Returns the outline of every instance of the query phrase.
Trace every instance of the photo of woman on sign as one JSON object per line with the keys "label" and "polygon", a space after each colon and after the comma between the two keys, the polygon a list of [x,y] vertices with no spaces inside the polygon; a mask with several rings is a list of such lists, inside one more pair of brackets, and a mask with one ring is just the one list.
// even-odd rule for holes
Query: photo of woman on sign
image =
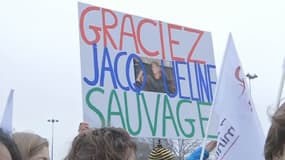
{"label": "photo of woman on sign", "polygon": [[[147,62],[143,64],[145,65],[147,74],[146,75],[146,83],[143,90],[145,91],[149,91],[166,93],[164,85],[164,80],[163,76],[165,76],[165,77],[167,84],[166,88],[168,89],[170,93],[176,92],[175,91],[175,87],[173,78],[172,69],[171,67],[164,67],[165,75],[164,75],[162,71],[162,66],[161,66],[159,61],[155,60],[148,59],[144,58],[144,60]],[[136,76],[136,85],[140,86],[142,84],[144,77],[143,78],[144,74],[143,71],[138,68],[135,61],[135,72],[137,73]]]}

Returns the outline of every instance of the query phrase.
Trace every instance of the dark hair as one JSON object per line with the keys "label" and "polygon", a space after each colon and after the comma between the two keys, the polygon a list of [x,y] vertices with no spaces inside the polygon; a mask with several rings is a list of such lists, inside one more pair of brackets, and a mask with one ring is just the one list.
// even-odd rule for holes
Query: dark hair
{"label": "dark hair", "polygon": [[264,149],[265,160],[273,160],[274,157],[278,157],[283,155],[283,151],[285,142],[285,103],[283,103],[277,110],[272,117],[272,123],[267,136]]}
{"label": "dark hair", "polygon": [[129,135],[124,129],[110,127],[112,128],[102,128],[98,129],[90,130],[81,135],[78,135],[73,141],[71,150],[65,160],[130,160],[132,153],[135,157],[136,146]]}
{"label": "dark hair", "polygon": [[2,129],[0,127],[0,143],[2,143],[8,150],[11,156],[12,160],[22,160],[21,156],[16,144],[15,143],[8,135],[4,133]]}

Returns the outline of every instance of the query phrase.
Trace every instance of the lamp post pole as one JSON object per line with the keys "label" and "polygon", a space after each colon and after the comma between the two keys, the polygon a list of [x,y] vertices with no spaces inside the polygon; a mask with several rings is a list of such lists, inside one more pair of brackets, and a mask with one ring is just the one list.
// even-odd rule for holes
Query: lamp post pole
{"label": "lamp post pole", "polygon": [[250,97],[251,95],[251,80],[256,79],[254,78],[258,78],[259,77],[255,74],[253,74],[247,73],[246,76],[248,77],[249,81],[249,87]]}
{"label": "lamp post pole", "polygon": [[58,120],[53,118],[51,119],[46,120],[50,123],[51,123],[51,129],[52,131],[51,136],[52,134],[51,139],[51,160],[53,160],[53,150],[54,146],[53,148],[54,140],[54,123],[58,123],[60,121]]}

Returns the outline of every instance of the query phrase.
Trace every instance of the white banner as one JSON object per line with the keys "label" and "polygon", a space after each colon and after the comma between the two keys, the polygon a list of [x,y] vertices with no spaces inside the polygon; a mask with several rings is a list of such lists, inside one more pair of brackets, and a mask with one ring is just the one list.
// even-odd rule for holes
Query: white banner
{"label": "white banner", "polygon": [[243,72],[232,37],[230,34],[228,41],[226,50],[220,75],[219,84],[218,84],[216,97],[214,105],[216,113],[219,115],[220,119],[218,134],[218,143],[216,152],[217,160],[259,160],[263,159],[263,150],[265,138],[260,124],[252,101],[250,95],[245,75]]}

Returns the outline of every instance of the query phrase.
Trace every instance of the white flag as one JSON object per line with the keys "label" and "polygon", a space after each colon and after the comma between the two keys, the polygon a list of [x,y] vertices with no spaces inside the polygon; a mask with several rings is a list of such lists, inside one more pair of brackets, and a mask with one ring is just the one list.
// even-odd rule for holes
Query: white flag
{"label": "white flag", "polygon": [[3,114],[2,119],[0,126],[3,130],[6,133],[10,135],[12,135],[12,126],[13,104],[14,91],[13,88],[10,92],[7,102],[5,110]]}
{"label": "white flag", "polygon": [[220,75],[219,83],[217,87],[217,93],[215,99],[214,105],[215,111],[219,117],[220,121],[218,131],[218,143],[216,151],[217,160],[263,160],[263,149],[264,145],[265,137],[263,132],[254,107],[251,98],[246,80],[245,74],[243,72],[231,34],[230,34],[228,40]]}

